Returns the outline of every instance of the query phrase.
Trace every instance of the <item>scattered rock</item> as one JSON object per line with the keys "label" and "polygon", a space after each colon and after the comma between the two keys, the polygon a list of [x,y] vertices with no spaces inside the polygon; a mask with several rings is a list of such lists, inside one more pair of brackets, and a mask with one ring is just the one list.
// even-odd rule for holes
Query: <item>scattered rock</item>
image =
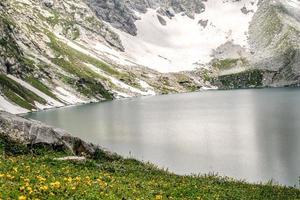
{"label": "scattered rock", "polygon": [[208,20],[204,20],[203,19],[199,20],[198,24],[200,24],[203,28],[207,28],[206,27],[208,23]]}
{"label": "scattered rock", "polygon": [[54,6],[54,1],[52,0],[43,0],[43,3],[46,7],[51,8]]}
{"label": "scattered rock", "polygon": [[166,8],[166,12],[167,16],[171,18],[175,16],[176,13],[175,12],[173,8],[171,7],[167,9]]}
{"label": "scattered rock", "polygon": [[241,11],[242,13],[247,15],[247,14],[255,11],[251,10],[248,10],[245,6],[241,8]]}
{"label": "scattered rock", "polygon": [[87,159],[85,157],[73,156],[67,156],[69,157],[56,158],[53,160],[62,161],[68,161],[82,163],[86,161]]}
{"label": "scattered rock", "polygon": [[166,20],[161,16],[159,15],[157,15],[157,17],[160,23],[164,26],[168,25],[167,24]]}
{"label": "scattered rock", "polygon": [[234,44],[233,41],[228,41],[221,45],[217,48],[212,51],[211,57],[218,59],[226,59],[228,58],[233,59],[246,58],[251,55],[241,46],[237,44]]}

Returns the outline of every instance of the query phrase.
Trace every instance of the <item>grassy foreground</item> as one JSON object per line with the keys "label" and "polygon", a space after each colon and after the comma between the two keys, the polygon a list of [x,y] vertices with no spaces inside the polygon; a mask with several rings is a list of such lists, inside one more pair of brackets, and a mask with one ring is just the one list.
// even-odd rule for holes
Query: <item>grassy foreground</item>
{"label": "grassy foreground", "polygon": [[18,199],[22,200],[29,199],[121,199],[125,200],[134,199],[160,200],[165,199],[228,199],[232,200],[237,199],[270,199],[275,200],[300,199],[300,190],[286,187],[267,185],[253,185],[224,178],[213,176],[179,176],[158,169],[150,164],[146,164],[130,159],[123,159],[117,156],[109,156],[103,153],[100,154],[98,159],[89,160],[83,163],[77,163],[66,161],[57,161],[53,159],[68,155],[63,152],[56,152],[48,150],[36,150],[32,152],[4,154],[4,144],[0,141],[0,148],[1,152],[0,161],[0,199]]}

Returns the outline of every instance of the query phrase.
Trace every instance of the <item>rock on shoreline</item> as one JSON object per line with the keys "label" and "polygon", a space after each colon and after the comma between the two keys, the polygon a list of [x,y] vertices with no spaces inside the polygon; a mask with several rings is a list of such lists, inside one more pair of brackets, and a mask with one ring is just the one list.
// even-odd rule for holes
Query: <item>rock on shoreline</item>
{"label": "rock on shoreline", "polygon": [[95,154],[96,150],[100,148],[90,143],[85,142],[79,138],[73,136],[67,132],[61,129],[55,128],[44,124],[38,121],[28,119],[2,111],[0,111],[0,138],[4,138],[9,141],[22,145],[29,147],[32,147],[36,145],[42,145],[56,149],[62,149],[70,151],[72,154],[77,155],[93,156]]}

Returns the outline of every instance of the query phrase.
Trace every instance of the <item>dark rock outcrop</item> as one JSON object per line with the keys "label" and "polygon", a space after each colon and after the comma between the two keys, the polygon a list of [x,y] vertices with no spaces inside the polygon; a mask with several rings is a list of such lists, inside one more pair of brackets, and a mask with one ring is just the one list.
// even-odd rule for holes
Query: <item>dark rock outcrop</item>
{"label": "dark rock outcrop", "polygon": [[114,0],[89,0],[87,1],[89,6],[95,13],[99,18],[109,23],[114,27],[124,31],[132,35],[136,35],[137,33],[137,29],[134,23],[138,18],[137,17],[132,10],[128,7],[124,1]]}
{"label": "dark rock outcrop", "polygon": [[54,3],[54,1],[52,0],[43,0],[43,3],[46,7],[51,8],[53,7]]}
{"label": "dark rock outcrop", "polygon": [[208,24],[208,20],[204,20],[203,19],[199,20],[198,24],[200,24],[203,28],[207,28],[206,27]]}
{"label": "dark rock outcrop", "polygon": [[137,35],[137,28],[134,22],[140,18],[134,12],[146,13],[148,8],[157,9],[158,14],[172,18],[178,13],[183,13],[189,17],[194,18],[195,14],[200,14],[198,13],[204,12],[205,8],[204,0],[133,0],[129,1],[125,0],[87,0],[87,3],[89,6],[101,20],[103,20],[109,23],[114,27],[119,29],[132,35]]}
{"label": "dark rock outcrop", "polygon": [[166,20],[161,16],[159,15],[157,15],[157,17],[161,25],[166,26],[167,24]]}

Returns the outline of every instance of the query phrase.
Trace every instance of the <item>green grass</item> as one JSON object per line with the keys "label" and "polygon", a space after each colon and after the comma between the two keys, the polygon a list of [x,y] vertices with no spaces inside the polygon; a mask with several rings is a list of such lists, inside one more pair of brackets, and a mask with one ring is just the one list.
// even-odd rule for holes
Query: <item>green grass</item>
{"label": "green grass", "polygon": [[220,76],[213,80],[213,83],[219,85],[219,87],[225,89],[242,88],[259,87],[263,87],[263,71],[255,69],[251,70],[249,70],[242,72],[234,74]]}
{"label": "green grass", "polygon": [[239,60],[240,62],[240,60],[244,63],[246,62],[245,59],[227,59],[219,60],[217,59],[213,61],[212,66],[217,69],[224,70],[229,69],[236,66]]}
{"label": "green grass", "polygon": [[[53,58],[52,60],[55,64],[59,66],[71,74],[77,76],[79,80],[72,80],[72,83],[68,83],[75,85],[78,91],[86,96],[91,97],[96,96],[99,94],[106,99],[113,99],[112,95],[107,91],[99,80],[108,82],[110,81],[106,78],[86,67],[84,63],[91,63],[87,60],[89,59],[93,60],[93,58],[86,56],[78,51],[57,40],[55,36],[49,32],[47,34],[51,41],[49,44],[50,48],[57,54],[57,58]],[[63,56],[63,58],[58,58],[59,56]],[[97,61],[100,66],[101,62]],[[96,62],[96,59],[93,61]]]}
{"label": "green grass", "polygon": [[80,37],[80,32],[79,28],[74,25],[76,25],[75,20],[76,19],[69,19],[71,20],[67,20],[62,23],[63,29],[64,34],[66,35],[70,35],[72,40],[75,40]]}
{"label": "green grass", "polygon": [[[54,10],[53,13],[52,11],[53,16],[46,18],[46,20],[48,23],[49,24],[53,27],[58,24],[59,24],[60,20],[60,17],[58,12]],[[39,15],[41,19],[43,19],[45,18],[41,15]]]}
{"label": "green grass", "polygon": [[184,74],[177,73],[177,75],[175,72],[174,76],[176,77],[177,81],[178,84],[185,88],[188,92],[192,92],[196,91],[200,89],[200,87],[196,85],[192,79],[188,76]]}
{"label": "green grass", "polygon": [[51,33],[46,31],[48,36],[52,42],[49,44],[50,48],[56,52],[57,57],[62,56],[65,58],[68,58],[68,62],[72,65],[65,66],[67,65],[58,65],[64,67],[69,72],[79,77],[87,73],[88,76],[94,79],[97,78],[109,82],[112,87],[114,87],[112,83],[108,79],[93,71],[84,65],[84,63],[90,64],[100,69],[110,75],[122,81],[127,84],[137,88],[141,89],[140,84],[136,80],[135,74],[128,72],[121,72],[117,70],[112,66],[105,63],[98,59],[83,53],[77,50],[70,47],[64,43],[60,41]]}
{"label": "green grass", "polygon": [[25,81],[40,91],[56,100],[61,101],[55,96],[57,95],[53,94],[49,88],[41,82],[32,76],[29,76],[25,78]]}
{"label": "green grass", "polygon": [[35,26],[31,24],[26,24],[28,30],[34,33],[38,33],[42,31]]}
{"label": "green grass", "polygon": [[29,103],[25,100],[19,96],[11,90],[5,90],[3,91],[2,91],[5,96],[10,100],[21,107],[29,110],[33,110],[35,107],[35,106]]}
{"label": "green grass", "polygon": [[[105,153],[101,151],[98,157],[83,163],[77,163],[62,161],[55,161],[54,158],[68,155],[63,152],[58,152],[42,149],[36,149],[33,151],[24,151],[23,146],[19,152],[18,147],[11,144],[6,144],[4,140],[0,140],[0,198],[5,199],[115,199],[145,199],[149,200],[174,199],[200,199],[204,200],[219,199],[237,200],[242,199],[256,200],[257,199],[268,200],[279,200],[300,199],[300,190],[293,188],[271,185],[256,185],[211,175],[201,176],[178,176],[159,169],[152,165],[139,162],[132,159],[125,159],[115,156],[109,156]],[[18,154],[10,154],[11,150]],[[6,155],[3,154],[4,148]]]}
{"label": "green grass", "polygon": [[74,28],[72,34],[73,32],[73,38],[71,39],[75,40],[80,37],[80,30],[78,28]]}
{"label": "green grass", "polygon": [[[2,56],[15,58],[15,59],[19,64],[22,68],[23,73],[30,73],[35,67],[34,63],[33,61],[29,59],[24,57],[23,53],[16,42],[14,36],[14,28],[16,25],[14,21],[9,17],[4,14],[0,16],[0,28],[1,30],[2,28],[4,33],[0,39],[0,45],[3,49],[3,52],[1,52]],[[8,69],[9,73],[14,73],[13,69]]]}
{"label": "green grass", "polygon": [[16,26],[15,25],[15,23],[8,17],[4,15],[1,15],[0,17],[0,21],[1,25],[0,28],[3,28],[6,34],[1,36],[0,42],[0,46],[4,47],[6,55],[7,56],[14,56],[18,57],[21,53],[18,47],[18,46],[10,34],[11,34],[10,31],[12,31],[12,27]]}
{"label": "green grass", "polygon": [[25,88],[18,83],[4,75],[5,74],[0,74],[0,91],[8,98],[13,102],[22,107],[31,110],[35,108],[35,101],[40,103],[42,104],[46,104],[47,102],[42,98],[38,96],[34,93]]}
{"label": "green grass", "polygon": [[67,57],[75,62],[89,63],[97,67],[110,74],[114,75],[118,75],[119,73],[118,71],[114,69],[110,66],[103,62],[93,57],[80,52],[76,50],[57,40],[55,36],[52,33],[48,32],[47,34],[51,41],[51,42],[49,45],[58,55],[67,56]]}
{"label": "green grass", "polygon": [[92,97],[99,94],[105,98],[109,100],[113,98],[112,96],[97,79],[98,78],[99,78],[98,74],[86,68],[82,68],[81,65],[76,64],[66,60],[67,59],[60,58],[56,58],[51,60],[53,61],[53,62],[67,71],[71,74],[75,75],[80,79],[78,80],[69,78],[67,83],[76,86],[77,90],[78,91],[88,97]]}
{"label": "green grass", "polygon": [[212,80],[213,79],[210,71],[206,69],[204,69],[202,75],[203,80],[206,81],[211,82]]}

